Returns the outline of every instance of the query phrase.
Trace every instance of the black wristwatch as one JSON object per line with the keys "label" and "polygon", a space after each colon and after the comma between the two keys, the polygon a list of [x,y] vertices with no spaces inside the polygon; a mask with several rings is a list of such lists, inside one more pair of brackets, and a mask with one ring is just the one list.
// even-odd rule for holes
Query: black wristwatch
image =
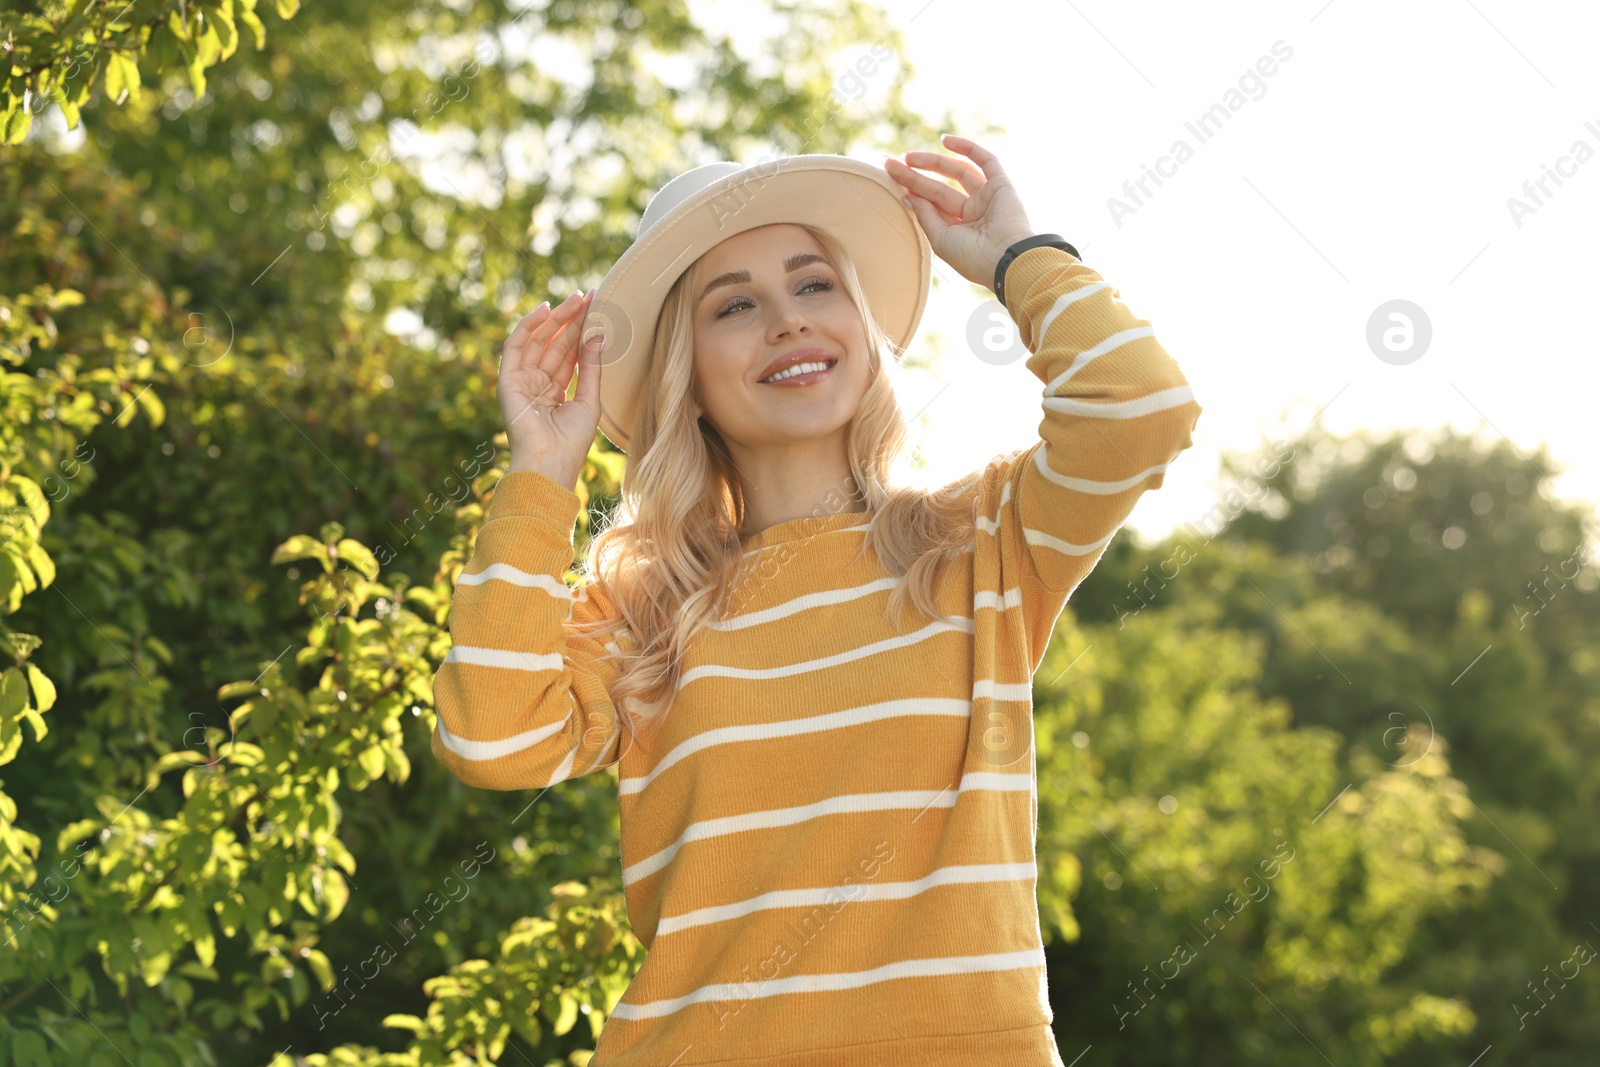
{"label": "black wristwatch", "polygon": [[1062,249],[1081,259],[1078,251],[1058,234],[1046,233],[1032,236],[1013,243],[1007,248],[997,264],[993,289],[997,300],[1005,307],[1004,286],[1004,277],[1007,269],[1013,260],[1023,252],[1036,247],[1047,246]]}

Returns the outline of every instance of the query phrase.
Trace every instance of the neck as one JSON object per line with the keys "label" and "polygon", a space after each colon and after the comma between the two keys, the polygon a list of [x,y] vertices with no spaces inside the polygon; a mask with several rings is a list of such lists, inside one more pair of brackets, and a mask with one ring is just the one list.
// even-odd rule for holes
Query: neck
{"label": "neck", "polygon": [[796,518],[866,511],[865,498],[851,473],[843,434],[824,440],[801,441],[757,450],[738,449],[730,456],[739,475],[746,513],[740,536],[749,536],[773,525]]}

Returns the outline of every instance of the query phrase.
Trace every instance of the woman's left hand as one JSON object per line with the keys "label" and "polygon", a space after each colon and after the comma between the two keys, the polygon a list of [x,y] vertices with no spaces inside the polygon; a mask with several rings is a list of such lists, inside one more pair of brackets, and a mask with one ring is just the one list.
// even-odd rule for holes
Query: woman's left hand
{"label": "woman's left hand", "polygon": [[[933,152],[915,151],[906,153],[904,162],[888,157],[884,165],[889,176],[909,192],[909,203],[935,253],[967,280],[992,290],[997,263],[1008,245],[1034,234],[1015,188],[994,154],[966,138],[945,134],[944,144],[973,162]],[[957,179],[965,192],[917,171],[928,170]]]}

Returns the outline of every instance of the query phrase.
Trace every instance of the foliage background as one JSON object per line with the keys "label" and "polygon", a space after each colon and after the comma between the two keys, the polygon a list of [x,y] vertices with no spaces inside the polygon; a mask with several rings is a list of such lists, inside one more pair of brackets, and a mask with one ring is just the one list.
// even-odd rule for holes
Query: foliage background
{"label": "foliage background", "polygon": [[[787,152],[898,148],[950,127],[907,112],[899,91],[915,69],[839,74],[901,43],[879,11],[854,3],[773,5],[780,27],[759,59],[744,59],[672,3],[424,4],[81,0],[0,7],[8,58],[0,197],[0,635],[8,652],[0,682],[0,1065],[580,1063],[641,957],[620,901],[614,785],[600,774],[531,797],[466,789],[430,759],[431,676],[448,648],[448,597],[506,457],[492,391],[495,352],[514,314],[594,283],[628,244],[651,189],[699,161],[751,157],[757,129]],[[1064,614],[1036,682],[1040,789],[1040,898],[1062,1056],[1105,1064],[1360,1064],[1589,1063],[1600,1036],[1597,783],[1600,711],[1593,517],[1550,493],[1551,458],[1447,434],[1335,440],[1317,431],[1231,461],[1237,489],[1157,546],[1120,535]],[[620,458],[599,437],[579,490],[597,511],[615,497]],[[851,106],[863,79],[890,78],[885,107]],[[560,56],[578,58],[578,81],[552,76]]]}

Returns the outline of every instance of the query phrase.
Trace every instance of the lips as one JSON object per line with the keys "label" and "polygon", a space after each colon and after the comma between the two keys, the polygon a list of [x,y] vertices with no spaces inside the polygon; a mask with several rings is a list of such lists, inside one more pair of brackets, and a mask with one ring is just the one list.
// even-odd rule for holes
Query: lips
{"label": "lips", "polygon": [[775,359],[764,368],[758,377],[758,382],[765,383],[768,378],[797,364],[812,362],[822,362],[831,365],[836,364],[839,358],[837,354],[821,348],[813,347],[791,352]]}

